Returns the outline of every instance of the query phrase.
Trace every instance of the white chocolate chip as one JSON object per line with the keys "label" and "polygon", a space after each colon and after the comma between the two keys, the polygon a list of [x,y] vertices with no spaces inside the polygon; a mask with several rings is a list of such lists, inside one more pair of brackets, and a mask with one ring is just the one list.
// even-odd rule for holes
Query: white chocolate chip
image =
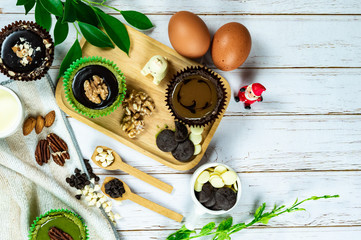
{"label": "white chocolate chip", "polygon": [[222,179],[223,178],[221,178],[217,175],[215,175],[211,177],[209,181],[213,187],[217,188],[221,188],[225,185]]}
{"label": "white chocolate chip", "polygon": [[102,206],[105,210],[106,206],[107,208],[108,206],[107,202],[103,202],[105,203],[102,203]]}
{"label": "white chocolate chip", "polygon": [[198,144],[194,146],[195,148],[194,155],[197,155],[201,152],[202,148],[200,144]]}
{"label": "white chocolate chip", "polygon": [[79,195],[81,195],[83,193],[82,190],[78,189],[77,191],[76,189],[76,194]]}
{"label": "white chocolate chip", "polygon": [[228,169],[222,165],[218,165],[214,170],[214,172],[220,173],[218,174],[220,175],[224,173],[224,172],[228,171]]}
{"label": "white chocolate chip", "polygon": [[95,150],[99,153],[102,153],[103,152],[103,148],[100,147]]}
{"label": "white chocolate chip", "polygon": [[98,201],[97,200],[96,207],[99,208],[100,208],[102,204]]}
{"label": "white chocolate chip", "polygon": [[107,202],[108,206],[112,206],[112,202],[110,201]]}
{"label": "white chocolate chip", "polygon": [[104,212],[109,212],[113,209],[112,208],[111,206],[107,206],[104,210],[106,211]]}
{"label": "white chocolate chip", "polygon": [[236,181],[233,185],[234,188],[237,192],[238,190],[238,186]]}
{"label": "white chocolate chip", "polygon": [[221,177],[226,185],[232,185],[236,182],[237,178],[237,174],[233,171],[228,171],[224,173],[221,176]]}
{"label": "white chocolate chip", "polygon": [[99,191],[101,188],[99,184],[96,184],[94,187],[95,192],[96,191]]}
{"label": "white chocolate chip", "polygon": [[192,133],[189,135],[189,139],[193,142],[194,145],[200,144],[202,140],[202,135],[198,135]]}
{"label": "white chocolate chip", "polygon": [[198,177],[196,181],[198,181],[198,182],[203,184],[207,182],[208,180],[209,182],[210,176],[210,175],[208,171],[203,171]]}
{"label": "white chocolate chip", "polygon": [[117,212],[114,216],[115,219],[117,220],[121,219],[120,213],[119,215]]}
{"label": "white chocolate chip", "polygon": [[203,183],[199,183],[197,180],[195,183],[194,190],[197,192],[201,192],[202,188],[204,184]]}
{"label": "white chocolate chip", "polygon": [[114,160],[114,156],[111,154],[109,154],[106,158],[106,160]]}
{"label": "white chocolate chip", "polygon": [[191,133],[194,133],[192,134],[198,135],[202,134],[203,130],[204,132],[204,128],[202,125],[201,127],[195,126],[191,126],[190,129]]}
{"label": "white chocolate chip", "polygon": [[86,196],[85,199],[86,201],[90,202],[92,200],[90,196]]}

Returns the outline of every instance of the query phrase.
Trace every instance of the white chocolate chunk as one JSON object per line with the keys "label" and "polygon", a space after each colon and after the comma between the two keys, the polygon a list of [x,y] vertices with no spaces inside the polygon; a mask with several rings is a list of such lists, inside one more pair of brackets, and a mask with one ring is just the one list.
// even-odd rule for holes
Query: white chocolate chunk
{"label": "white chocolate chunk", "polygon": [[107,156],[106,152],[102,152],[98,154],[98,155],[102,157],[106,157]]}
{"label": "white chocolate chunk", "polygon": [[233,185],[234,188],[237,192],[238,190],[238,185],[236,181]]}
{"label": "white chocolate chunk", "polygon": [[112,208],[111,206],[107,206],[104,210],[106,211],[104,212],[109,212],[113,209]]}
{"label": "white chocolate chunk", "polygon": [[217,175],[215,175],[211,177],[209,181],[213,187],[218,188],[222,188],[224,186],[224,182],[223,182],[222,178],[221,178]]}
{"label": "white chocolate chunk", "polygon": [[107,167],[107,165],[108,167],[107,162],[102,162],[102,164],[100,164],[104,167]]}
{"label": "white chocolate chunk", "polygon": [[197,180],[195,183],[194,190],[197,192],[201,192],[202,188],[204,184],[203,183],[199,183]]}
{"label": "white chocolate chunk", "polygon": [[99,208],[100,208],[102,204],[98,201],[96,203],[96,207]]}
{"label": "white chocolate chunk", "polygon": [[100,147],[95,150],[99,153],[102,153],[103,152],[103,148]]}
{"label": "white chocolate chunk", "polygon": [[95,184],[94,189],[95,191],[99,191],[101,188],[99,184]]}
{"label": "white chocolate chunk", "polygon": [[228,169],[222,165],[218,165],[214,170],[214,172],[220,173],[218,174],[220,175],[226,172],[227,170],[228,172]]}
{"label": "white chocolate chunk", "polygon": [[207,182],[208,180],[209,182],[210,175],[208,171],[203,171],[198,177],[196,181],[198,181],[198,182],[203,184]]}
{"label": "white chocolate chunk", "polygon": [[76,191],[77,196],[78,195],[79,195],[83,193],[83,191],[79,189]]}
{"label": "white chocolate chunk", "polygon": [[89,188],[89,191],[88,189],[89,193],[93,193],[94,191],[94,189],[93,188]]}
{"label": "white chocolate chunk", "polygon": [[198,127],[200,126],[191,126],[190,129],[191,133],[195,134],[196,135],[201,135],[204,130],[204,127],[202,126]]}
{"label": "white chocolate chunk", "polygon": [[108,206],[107,202],[103,202],[105,203],[102,203],[102,206],[105,210],[106,206],[107,208]]}
{"label": "white chocolate chunk", "polygon": [[92,197],[89,196],[85,197],[85,200],[88,202],[92,201],[91,200],[91,198]]}
{"label": "white chocolate chunk", "polygon": [[232,185],[236,182],[237,178],[237,174],[233,171],[228,171],[224,173],[221,176],[221,177],[226,185]]}
{"label": "white chocolate chunk", "polygon": [[106,160],[114,160],[114,158],[113,154],[109,154],[106,158]]}
{"label": "white chocolate chunk", "polygon": [[108,206],[112,206],[113,205],[111,201],[109,201],[107,202]]}
{"label": "white chocolate chunk", "polygon": [[192,133],[189,135],[189,139],[193,142],[194,145],[200,144],[202,140],[202,135],[198,135]]}
{"label": "white chocolate chunk", "polygon": [[118,220],[122,218],[120,215],[121,214],[116,213],[114,216],[115,219]]}
{"label": "white chocolate chunk", "polygon": [[110,155],[112,155],[112,150],[107,150],[107,154]]}

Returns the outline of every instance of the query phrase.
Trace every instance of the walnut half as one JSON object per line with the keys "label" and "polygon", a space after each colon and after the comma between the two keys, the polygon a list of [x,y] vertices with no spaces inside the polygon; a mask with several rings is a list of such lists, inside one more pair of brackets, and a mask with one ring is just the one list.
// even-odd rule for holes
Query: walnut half
{"label": "walnut half", "polygon": [[86,80],[84,83],[84,89],[86,97],[92,102],[96,104],[100,104],[103,101],[107,99],[109,93],[108,90],[108,86],[103,81],[103,79],[96,75],[92,75],[92,80]]}

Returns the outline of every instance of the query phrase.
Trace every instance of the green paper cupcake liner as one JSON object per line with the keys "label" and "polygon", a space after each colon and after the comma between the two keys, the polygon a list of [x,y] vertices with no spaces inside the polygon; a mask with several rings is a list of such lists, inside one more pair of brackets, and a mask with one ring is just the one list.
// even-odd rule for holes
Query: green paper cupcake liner
{"label": "green paper cupcake liner", "polygon": [[[126,87],[124,74],[121,71],[116,65],[116,64],[111,61],[101,57],[93,56],[94,57],[81,58],[73,62],[70,66],[65,73],[63,83],[66,98],[69,103],[74,110],[79,113],[88,117],[94,118],[102,116],[106,116],[110,114],[116,110],[121,104],[124,99],[126,92]],[[90,65],[99,65],[105,67],[112,72],[118,81],[119,91],[118,97],[116,99],[111,105],[103,109],[92,109],[85,106],[77,101],[74,96],[72,86],[73,79],[75,75],[80,69]]]}
{"label": "green paper cupcake liner", "polygon": [[52,209],[36,218],[33,222],[33,223],[30,227],[29,233],[28,238],[29,236],[29,240],[36,240],[37,235],[34,235],[34,231],[35,231],[41,228],[41,225],[38,225],[39,221],[44,218],[54,216],[59,214],[60,213],[65,213],[75,217],[75,219],[74,223],[80,227],[81,225],[83,229],[83,231],[80,230],[81,234],[81,240],[88,240],[89,238],[89,233],[86,225],[84,222],[83,218],[79,215],[69,210],[65,209]]}

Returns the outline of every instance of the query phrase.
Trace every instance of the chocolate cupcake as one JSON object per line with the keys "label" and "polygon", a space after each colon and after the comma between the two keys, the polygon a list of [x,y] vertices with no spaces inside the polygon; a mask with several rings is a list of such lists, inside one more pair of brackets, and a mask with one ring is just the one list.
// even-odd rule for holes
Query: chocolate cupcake
{"label": "chocolate cupcake", "polygon": [[167,105],[173,116],[180,121],[191,126],[204,126],[212,122],[220,116],[221,112],[225,109],[226,97],[226,90],[218,74],[205,67],[199,66],[191,66],[177,73],[172,79],[166,91],[166,99]]}
{"label": "chocolate cupcake", "polygon": [[126,92],[125,78],[123,74],[119,69],[112,61],[99,57],[91,57],[87,58],[82,58],[75,61],[65,73],[64,78],[64,88],[67,100],[74,109],[79,113],[89,117],[96,117],[109,115],[112,112],[122,103]]}
{"label": "chocolate cupcake", "polygon": [[54,45],[51,37],[48,32],[36,23],[27,21],[17,21],[3,28],[0,33],[0,71],[11,79],[25,81],[41,79],[49,69],[53,62],[54,50]]}
{"label": "chocolate cupcake", "polygon": [[51,210],[40,216],[36,218],[30,228],[29,235],[29,240],[48,239],[66,239],[81,240],[85,240],[89,239],[88,234],[88,230],[82,218],[78,215],[68,210],[62,209],[57,210]]}

